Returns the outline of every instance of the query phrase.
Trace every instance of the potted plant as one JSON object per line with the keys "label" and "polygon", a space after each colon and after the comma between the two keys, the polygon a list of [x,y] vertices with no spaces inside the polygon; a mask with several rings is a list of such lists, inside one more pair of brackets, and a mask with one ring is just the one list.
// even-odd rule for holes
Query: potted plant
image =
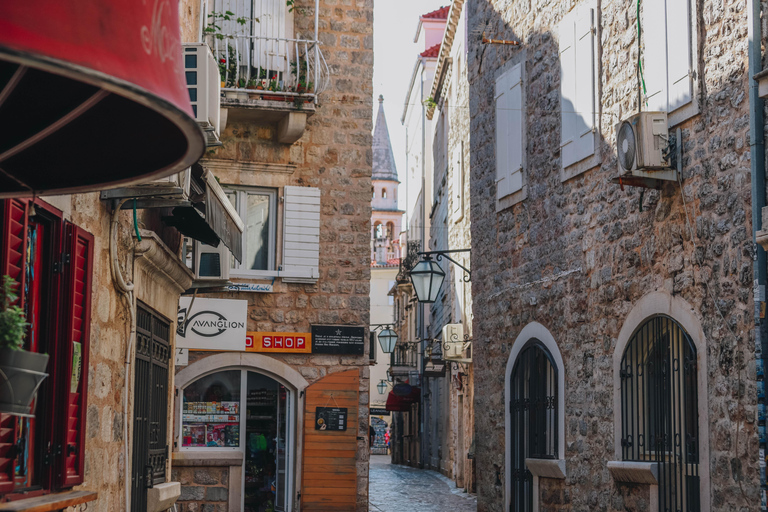
{"label": "potted plant", "polygon": [[[277,79],[277,74],[271,77],[269,83],[268,81],[267,91],[271,91],[275,92],[279,90],[279,87]],[[273,95],[264,95],[262,99],[273,101],[284,101],[285,96],[279,95],[271,96]]]}
{"label": "potted plant", "polygon": [[19,306],[14,304],[18,298],[13,289],[16,282],[6,275],[2,279],[0,287],[0,412],[17,415],[30,416],[30,406],[36,394],[38,388],[47,375],[45,372],[49,358],[48,354],[40,354],[22,350],[28,326],[23,310]]}
{"label": "potted plant", "polygon": [[258,88],[257,84],[257,80],[255,77],[251,77],[248,81],[246,87],[249,91],[255,91],[253,92],[249,92],[248,94],[250,99],[256,99],[260,98],[260,95],[255,92]]}

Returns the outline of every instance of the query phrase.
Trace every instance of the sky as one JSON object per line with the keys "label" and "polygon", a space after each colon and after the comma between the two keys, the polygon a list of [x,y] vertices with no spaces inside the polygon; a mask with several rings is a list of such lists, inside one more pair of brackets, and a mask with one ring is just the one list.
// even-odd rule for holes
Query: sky
{"label": "sky", "polygon": [[[379,105],[378,98],[380,94],[384,96],[384,108],[398,173],[402,182],[405,176],[405,130],[400,121],[404,108],[405,98],[412,74],[417,54],[421,52],[413,41],[419,21],[419,16],[449,4],[451,0],[374,0],[374,63],[373,86],[373,106],[374,126]],[[404,198],[404,182],[397,199]],[[404,201],[399,201],[400,207],[404,208]]]}

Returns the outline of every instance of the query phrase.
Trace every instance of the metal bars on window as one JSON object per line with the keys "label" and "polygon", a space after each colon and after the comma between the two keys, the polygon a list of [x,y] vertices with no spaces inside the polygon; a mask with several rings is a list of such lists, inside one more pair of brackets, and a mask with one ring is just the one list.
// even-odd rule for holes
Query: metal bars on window
{"label": "metal bars on window", "polygon": [[167,444],[168,374],[170,355],[170,323],[139,304],[137,308],[136,327],[136,354],[135,358],[133,451],[132,460],[132,510],[139,512],[146,510],[147,490],[155,484],[164,482],[168,448]]}
{"label": "metal bars on window", "polygon": [[554,459],[558,457],[557,369],[550,353],[539,340],[531,339],[520,353],[514,365],[510,382],[510,416],[512,425],[510,442],[512,463],[511,476],[512,481],[510,508],[510,512],[531,512],[533,501],[532,475],[525,465],[525,458],[537,458]]}
{"label": "metal bars on window", "polygon": [[697,372],[697,354],[692,339],[671,317],[657,316],[651,318],[639,327],[627,345],[620,366],[621,394],[621,436],[622,456],[624,460],[658,463],[659,512],[694,512],[699,510],[699,472]]}

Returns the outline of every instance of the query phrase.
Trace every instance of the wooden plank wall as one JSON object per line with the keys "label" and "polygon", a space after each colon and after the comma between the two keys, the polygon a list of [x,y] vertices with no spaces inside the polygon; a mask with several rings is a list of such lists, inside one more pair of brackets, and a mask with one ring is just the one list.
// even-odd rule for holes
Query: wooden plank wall
{"label": "wooden plank wall", "polygon": [[[301,512],[324,511],[354,511],[357,499],[357,477],[356,464],[359,392],[359,373],[356,369],[329,375],[309,386],[306,390],[302,488],[301,499]],[[331,432],[315,430],[315,407],[344,407],[348,409],[348,426],[345,432]]]}

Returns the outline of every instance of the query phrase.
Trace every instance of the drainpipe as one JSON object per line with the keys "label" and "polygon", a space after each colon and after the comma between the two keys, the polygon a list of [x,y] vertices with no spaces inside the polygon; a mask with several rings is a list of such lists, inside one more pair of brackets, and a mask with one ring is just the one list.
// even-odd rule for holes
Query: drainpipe
{"label": "drainpipe", "polygon": [[[421,354],[419,361],[419,370],[421,374],[421,404],[422,414],[420,420],[420,427],[422,431],[422,443],[420,447],[421,455],[419,467],[423,468],[426,463],[429,443],[429,430],[425,424],[427,409],[425,405],[426,387],[427,381],[423,374],[424,366],[424,354],[426,353],[427,335],[425,312],[425,307],[423,303],[419,303]],[[426,115],[423,96],[424,92],[425,66],[422,58],[422,68],[420,82],[421,124],[421,159],[422,177],[421,181],[422,201],[422,206],[420,214],[421,226],[421,251],[427,251],[426,236],[426,211],[427,207],[426,186]]]}

